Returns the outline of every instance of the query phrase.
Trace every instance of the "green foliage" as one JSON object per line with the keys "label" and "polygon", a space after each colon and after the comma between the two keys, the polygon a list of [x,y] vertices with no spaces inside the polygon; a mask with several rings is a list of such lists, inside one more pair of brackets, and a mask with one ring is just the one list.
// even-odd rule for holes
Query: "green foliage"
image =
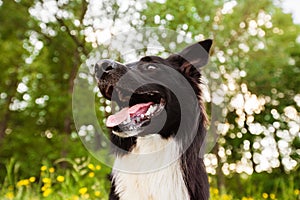
{"label": "green foliage", "polygon": [[40,165],[40,169],[36,171],[32,171],[32,175],[21,179],[17,176],[20,163],[14,159],[6,164],[7,171],[7,175],[0,191],[0,195],[1,199],[59,199],[63,200],[68,199],[107,199],[108,194],[107,193],[108,187],[106,179],[109,168],[95,163],[98,163],[92,160],[88,157],[83,157],[72,160],[68,158],[56,160],[52,166],[47,160],[44,165]]}
{"label": "green foliage", "polygon": [[[16,133],[12,132],[6,139],[7,143],[4,143],[1,147],[1,156],[2,160],[1,165],[5,160],[9,160],[12,156],[20,164],[18,171],[18,176],[25,177],[31,175],[38,175],[31,172],[37,172],[41,162],[44,160],[53,161],[61,157],[65,154],[70,158],[75,158],[79,156],[85,156],[88,154],[81,142],[79,138],[75,139],[70,139],[69,136],[64,135],[56,133],[52,133],[48,130],[46,134],[53,134],[53,138],[49,139],[46,135],[35,134],[29,133],[24,133],[22,130],[20,133]],[[1,173],[0,180],[3,180],[5,173]],[[14,137],[13,134],[17,134]]]}
{"label": "green foliage", "polygon": [[[7,200],[13,199],[17,200],[24,199],[85,199],[107,199],[108,195],[109,185],[107,181],[107,173],[111,170],[107,167],[102,165],[89,157],[74,158],[76,159],[62,158],[57,160],[52,163],[45,159],[37,171],[31,171],[31,175],[22,178],[17,175],[21,163],[17,161],[13,158],[6,164],[7,174],[0,190],[0,198]],[[222,200],[243,200],[266,199],[281,199],[292,200],[300,198],[299,188],[297,188],[297,176],[290,175],[285,179],[268,174],[252,175],[250,179],[240,179],[237,177],[232,177],[231,183],[237,181],[239,184],[230,184],[225,192],[217,189],[215,176],[210,178],[211,189],[210,187],[211,199]],[[262,184],[266,179],[269,180],[268,185]]]}

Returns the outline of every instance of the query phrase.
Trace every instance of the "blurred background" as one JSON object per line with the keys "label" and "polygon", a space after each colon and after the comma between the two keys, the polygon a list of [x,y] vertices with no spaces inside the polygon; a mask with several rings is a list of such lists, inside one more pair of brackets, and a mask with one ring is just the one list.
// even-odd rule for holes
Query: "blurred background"
{"label": "blurred background", "polygon": [[[225,122],[218,124],[218,141],[212,150],[204,155],[211,186],[211,199],[240,199],[244,200],[257,199],[272,199],[295,200],[300,199],[300,72],[300,18],[299,14],[300,2],[296,0],[249,0],[245,1],[227,0],[188,0],[184,1],[172,0],[73,0],[16,0],[0,1],[0,131],[0,199],[107,199],[109,184],[106,178],[111,169],[99,162],[88,153],[77,134],[72,116],[72,95],[75,77],[79,68],[95,49],[105,52],[110,45],[110,39],[119,32],[146,27],[158,27],[171,29],[196,41],[211,38],[215,40],[210,65],[216,67],[220,73],[210,75],[222,80],[222,87],[227,95],[218,103],[223,106]],[[110,104],[99,96],[96,112],[103,118],[110,113]]]}

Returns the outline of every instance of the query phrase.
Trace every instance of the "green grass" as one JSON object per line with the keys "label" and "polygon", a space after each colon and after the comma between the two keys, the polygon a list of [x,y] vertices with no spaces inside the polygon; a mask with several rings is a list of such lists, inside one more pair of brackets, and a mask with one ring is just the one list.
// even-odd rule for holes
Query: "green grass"
{"label": "green grass", "polygon": [[[63,158],[51,163],[46,161],[41,164],[38,172],[32,172],[32,174],[39,174],[26,177],[22,177],[22,175],[18,175],[21,164],[13,158],[5,164],[6,172],[5,179],[0,184],[0,200],[37,200],[41,199],[58,200],[82,200],[87,199],[91,200],[96,199],[108,199],[109,183],[107,177],[111,169],[100,164],[88,157],[84,157],[74,159]],[[216,177],[210,177],[211,187],[210,191],[211,195],[211,200],[262,200],[266,199],[271,200],[300,200],[300,188],[294,184],[293,178],[285,179],[272,180],[275,188],[272,192],[266,192],[264,186],[257,183],[250,178],[246,184],[250,188],[240,188],[240,191],[234,190],[221,192],[215,187]],[[252,187],[251,192],[245,192]],[[233,180],[231,183],[234,184]]]}
{"label": "green grass", "polygon": [[9,200],[13,199],[18,200],[28,199],[32,200],[39,199],[59,200],[92,199],[107,199],[108,195],[107,192],[109,188],[109,184],[107,180],[107,175],[110,169],[97,163],[92,163],[90,158],[78,158],[74,160],[66,159],[60,159],[56,161],[51,165],[47,163],[41,164],[40,170],[38,176],[24,177],[25,178],[16,177],[20,164],[13,159],[10,160],[6,165],[7,174],[3,183],[1,186],[0,195],[0,199]]}

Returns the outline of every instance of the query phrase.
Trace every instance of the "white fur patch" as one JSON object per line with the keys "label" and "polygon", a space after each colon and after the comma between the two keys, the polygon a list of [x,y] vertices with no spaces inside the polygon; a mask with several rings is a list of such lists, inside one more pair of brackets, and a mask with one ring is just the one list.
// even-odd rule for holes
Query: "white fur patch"
{"label": "white fur patch", "polygon": [[[160,135],[152,135],[147,137],[141,137],[137,139],[137,144],[130,154],[117,158],[115,162],[114,168],[112,173],[116,188],[115,192],[119,194],[121,200],[189,200],[189,195],[183,178],[183,174],[180,166],[179,153],[179,148],[180,148],[173,138],[168,140],[162,139]],[[126,170],[119,171],[115,169],[130,169],[130,165],[133,171],[138,170],[139,173],[132,173],[132,171],[126,172]],[[147,173],[141,173],[146,168]],[[147,156],[140,159],[139,156]],[[154,166],[153,170],[151,170],[151,166]]]}

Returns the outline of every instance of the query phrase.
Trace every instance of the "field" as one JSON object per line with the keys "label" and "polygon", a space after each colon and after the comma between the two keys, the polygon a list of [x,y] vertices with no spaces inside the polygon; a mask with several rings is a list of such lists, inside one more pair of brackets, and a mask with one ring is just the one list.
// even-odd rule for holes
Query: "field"
{"label": "field", "polygon": [[[72,160],[68,159],[60,159],[53,163],[46,162],[40,165],[40,170],[37,172],[32,172],[37,176],[19,177],[17,176],[20,165],[17,160],[11,159],[10,161],[6,166],[7,173],[4,181],[0,186],[0,199],[5,200],[36,200],[40,199],[59,200],[70,200],[99,199],[103,200],[108,199],[109,183],[107,178],[110,168],[95,161],[88,157],[83,157]],[[220,191],[215,184],[216,180],[216,176],[210,176],[209,178],[211,185],[210,194],[211,192],[211,200],[258,200],[262,199],[281,200],[295,200],[300,199],[300,188],[295,187],[292,175],[287,175],[290,180],[286,186],[286,180],[273,180],[278,182],[271,185],[278,185],[267,191],[264,188],[264,184],[256,182],[251,182],[251,180],[245,180],[244,187],[242,187],[240,191],[231,189],[234,187],[228,187],[225,191]],[[232,184],[228,179],[228,183],[237,186],[237,183],[232,180]]]}

